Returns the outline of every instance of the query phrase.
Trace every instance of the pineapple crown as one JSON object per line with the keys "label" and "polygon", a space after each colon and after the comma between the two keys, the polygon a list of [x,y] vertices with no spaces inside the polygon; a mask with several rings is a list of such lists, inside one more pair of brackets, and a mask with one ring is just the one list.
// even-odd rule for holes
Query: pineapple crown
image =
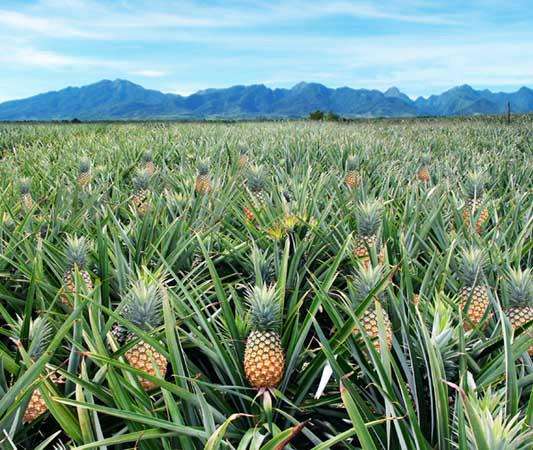
{"label": "pineapple crown", "polygon": [[148,163],[153,161],[152,151],[151,150],[147,150],[143,153],[142,158],[142,159],[144,163]]}
{"label": "pineapple crown", "polygon": [[484,193],[485,185],[485,181],[484,177],[482,173],[477,171],[473,171],[468,173],[466,178],[465,183],[464,189],[466,194],[469,199],[480,199]]}
{"label": "pineapple crown", "polygon": [[146,170],[139,170],[133,180],[133,184],[136,191],[143,191],[148,189],[150,182],[150,176]]}
{"label": "pineapple crown", "polygon": [[255,286],[247,291],[247,302],[249,307],[250,321],[253,330],[262,331],[275,331],[278,329],[280,322],[281,309],[276,297],[276,286],[274,285],[269,286],[264,285],[260,286]]}
{"label": "pineapple crown", "polygon": [[80,269],[84,268],[87,260],[87,254],[89,250],[89,244],[85,237],[72,237],[68,236],[66,242],[66,250],[67,264],[69,269],[73,269],[74,267],[78,267]]}
{"label": "pineapple crown", "polygon": [[19,191],[21,195],[25,195],[30,193],[31,181],[29,178],[22,178],[20,181],[19,187]]}
{"label": "pineapple crown", "polygon": [[256,284],[262,286],[270,283],[273,279],[273,271],[271,263],[266,252],[263,252],[258,248],[254,245],[252,248],[251,257],[251,261],[253,265],[256,280]]}
{"label": "pineapple crown", "polygon": [[[365,300],[374,289],[382,283],[383,279],[383,268],[379,265],[374,267],[362,267],[356,274],[354,279],[355,299],[357,304]],[[379,299],[382,300],[382,294],[379,292],[374,295]]]}
{"label": "pineapple crown", "polygon": [[254,165],[249,169],[247,179],[248,188],[253,192],[259,192],[263,190],[265,186],[265,175],[263,167],[258,165]]}
{"label": "pineapple crown", "polygon": [[346,170],[349,171],[353,171],[357,169],[358,165],[358,160],[357,156],[353,155],[349,155],[346,161]]}
{"label": "pineapple crown", "polygon": [[427,167],[430,163],[431,159],[429,155],[424,155],[420,158],[419,163],[420,167]]}
{"label": "pineapple crown", "polygon": [[[34,360],[38,359],[44,352],[50,341],[52,334],[52,326],[45,317],[40,316],[35,319],[30,319],[28,339],[29,345],[27,350],[29,357]],[[13,339],[19,340],[22,334],[23,320],[21,317],[17,317],[17,321],[13,326]]]}
{"label": "pineapple crown", "polygon": [[242,155],[247,155],[248,151],[247,147],[243,144],[240,144],[239,147],[239,154]]}
{"label": "pineapple crown", "polygon": [[515,270],[511,269],[507,275],[505,287],[509,300],[511,306],[533,306],[533,286],[531,274],[531,269],[521,270],[519,269]]}
{"label": "pineapple crown", "polygon": [[363,202],[358,205],[355,211],[355,215],[357,222],[357,231],[359,235],[366,236],[371,236],[377,234],[378,230],[381,225],[382,220],[383,206],[381,202],[376,200],[371,200],[369,201]]}
{"label": "pineapple crown", "polygon": [[473,287],[479,285],[484,280],[485,276],[484,272],[487,264],[486,255],[484,251],[476,247],[471,247],[464,250],[461,255],[458,274],[465,287]]}
{"label": "pineapple crown", "polygon": [[207,159],[204,159],[200,160],[197,166],[198,174],[202,176],[205,175],[207,175],[209,170],[209,160]]}
{"label": "pineapple crown", "polygon": [[90,171],[91,163],[90,159],[86,157],[84,157],[80,159],[79,164],[79,172],[82,173],[87,173]]}
{"label": "pineapple crown", "polygon": [[123,303],[121,312],[122,316],[140,328],[146,330],[159,326],[161,322],[162,297],[161,292],[157,283],[152,281],[147,281],[140,279],[133,284],[126,295]]}

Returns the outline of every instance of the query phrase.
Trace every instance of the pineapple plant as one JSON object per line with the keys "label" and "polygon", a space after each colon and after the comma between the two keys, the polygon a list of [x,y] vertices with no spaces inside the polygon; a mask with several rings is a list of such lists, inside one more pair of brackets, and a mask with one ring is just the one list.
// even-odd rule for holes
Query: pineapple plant
{"label": "pineapple plant", "polygon": [[66,244],[66,252],[67,268],[64,274],[63,280],[64,284],[64,292],[61,297],[61,302],[66,305],[70,304],[69,294],[73,294],[76,293],[76,272],[78,272],[85,286],[85,290],[88,292],[93,289],[93,284],[89,273],[86,269],[87,261],[87,256],[89,249],[89,244],[84,237],[77,237],[67,237]]}
{"label": "pineapple plant", "polygon": [[244,368],[246,377],[251,385],[258,389],[268,389],[276,387],[283,377],[285,365],[285,358],[279,332],[281,310],[277,298],[275,285],[268,286],[262,285],[253,287],[247,294],[247,299],[249,307],[249,318],[251,329],[246,341],[244,360]]}
{"label": "pineapple plant", "polygon": [[201,194],[208,194],[211,190],[211,184],[209,174],[209,164],[207,159],[202,159],[199,163],[197,167],[198,172],[195,183],[195,189],[196,193]]}
{"label": "pineapple plant", "polygon": [[137,173],[133,180],[134,193],[132,199],[133,206],[139,215],[144,215],[149,211],[150,207],[149,195],[150,191],[150,175],[146,170],[142,170],[137,172]]}
{"label": "pineapple plant", "polygon": [[[160,288],[157,283],[145,281],[141,279],[134,283],[127,294],[119,310],[120,315],[127,320],[144,331],[148,332],[160,325],[162,321],[162,300]],[[163,378],[166,374],[167,368],[167,360],[165,356],[156,351],[151,345],[141,340],[130,348],[124,355],[126,359],[131,366],[152,376],[157,376],[158,372]],[[114,328],[113,334],[118,338],[119,343],[134,339],[135,335],[118,326]],[[140,383],[144,390],[151,390],[156,387],[155,383],[149,380],[141,378]]]}
{"label": "pineapple plant", "polygon": [[[517,329],[529,324],[529,328],[533,328],[533,286],[530,268],[525,270],[510,270],[506,282],[506,289],[508,301],[508,306],[504,311],[513,329]],[[528,348],[528,353],[533,357],[533,344]],[[533,342],[533,330],[528,329],[528,332]]]}
{"label": "pineapple plant", "polygon": [[[52,334],[52,328],[49,322],[44,317],[40,316],[30,320],[28,338],[28,347],[26,351],[30,359],[33,361],[37,360],[43,353],[48,345]],[[47,412],[48,408],[46,404],[39,388],[37,388],[32,393],[22,419],[23,423],[31,423]],[[12,334],[12,338],[17,344],[20,340],[23,323],[23,319],[19,317],[14,325]]]}
{"label": "pineapple plant", "polygon": [[428,183],[430,180],[429,166],[430,160],[429,156],[425,155],[427,156],[422,157],[417,175],[418,180],[424,183]]}
{"label": "pineapple plant", "polygon": [[344,179],[346,186],[350,189],[357,187],[359,183],[358,164],[358,160],[356,156],[352,155],[347,158],[346,165],[346,174]]}
{"label": "pineapple plant", "polygon": [[152,151],[148,150],[143,153],[142,157],[143,167],[144,171],[150,176],[152,176],[155,172],[155,165],[153,161]]}
{"label": "pineapple plant", "polygon": [[[377,308],[381,308],[381,312],[383,317],[383,326],[385,333],[385,340],[389,351],[392,345],[392,325],[386,310],[383,292],[377,292],[374,296],[360,320],[362,328],[372,341],[375,349],[379,352],[381,348],[379,337],[379,328]],[[383,280],[383,270],[381,266],[372,267],[368,266],[366,267],[361,267],[355,276],[354,285],[353,307],[356,308],[359,304],[367,299],[369,295]],[[357,334],[360,331],[357,329],[353,331]]]}
{"label": "pineapple plant", "polygon": [[91,161],[85,157],[80,160],[78,170],[77,183],[80,188],[84,188],[90,183],[91,177],[90,171],[91,169]]}
{"label": "pineapple plant", "polygon": [[33,199],[31,193],[31,180],[28,178],[21,178],[19,188],[20,197],[23,208],[27,211],[31,210],[33,207]]}
{"label": "pineapple plant", "polygon": [[486,262],[486,258],[484,252],[478,248],[473,247],[463,251],[459,265],[458,276],[462,286],[459,292],[459,306],[466,316],[466,320],[463,324],[464,330],[469,330],[475,327],[481,322],[485,315],[489,305],[489,295],[484,273]]}
{"label": "pineapple plant", "polygon": [[255,219],[254,210],[260,210],[265,204],[265,195],[264,191],[265,187],[265,178],[264,169],[260,166],[255,165],[249,168],[247,176],[247,186],[251,196],[252,201],[252,205],[246,206],[242,210],[249,221],[253,221]]}
{"label": "pineapple plant", "polygon": [[382,219],[383,206],[381,202],[375,200],[371,200],[359,204],[355,211],[355,216],[357,223],[357,231],[355,239],[353,252],[355,257],[365,266],[369,266],[371,262],[371,249],[375,250],[381,263],[384,259],[384,250],[381,245],[379,235]]}
{"label": "pineapple plant", "polygon": [[474,221],[474,226],[477,233],[481,233],[482,230],[489,217],[489,213],[488,208],[483,206],[484,180],[482,173],[476,171],[468,173],[464,188],[467,199],[462,211],[463,222],[468,228]]}

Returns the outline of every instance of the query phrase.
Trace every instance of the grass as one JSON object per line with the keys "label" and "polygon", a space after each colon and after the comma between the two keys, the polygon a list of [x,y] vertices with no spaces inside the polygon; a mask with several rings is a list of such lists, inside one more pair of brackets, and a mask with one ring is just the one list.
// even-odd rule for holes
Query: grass
{"label": "grass", "polygon": [[[299,122],[215,124],[0,124],[0,431],[0,448],[153,449],[453,449],[527,449],[531,445],[533,364],[529,353],[531,323],[515,329],[507,318],[511,299],[505,283],[510,270],[532,268],[532,204],[533,155],[532,116],[522,116],[511,124],[482,120],[367,122],[344,124]],[[264,394],[250,387],[243,369],[244,348],[250,328],[245,290],[265,279],[277,286],[285,369],[281,382]],[[354,277],[363,269],[355,253],[358,204],[371,199],[378,199],[385,205],[379,236],[384,248],[383,278],[365,298],[354,301]],[[463,326],[468,314],[459,307],[458,258],[463,250],[472,246],[482,248],[487,257],[486,280],[490,304],[482,321],[469,332]],[[144,328],[122,316],[119,306],[139,276],[159,283],[162,293],[160,323]],[[87,267],[95,289],[83,289],[82,272],[74,271],[77,293],[69,295],[71,306],[64,305],[67,236],[85,237],[90,245]],[[487,190],[482,200],[490,215],[480,234],[462,218],[465,178],[471,169],[483,172]],[[167,374],[147,374],[128,363],[125,352],[142,339],[168,360]],[[142,215],[133,204],[134,178],[149,148],[156,168],[145,196],[150,208]],[[265,204],[256,204],[246,187],[247,169],[238,163],[243,148],[250,164],[261,164],[265,173]],[[367,333],[355,333],[379,294],[382,307],[377,309],[379,352]],[[48,410],[29,424],[22,421],[33,390],[40,389]],[[33,352],[32,319],[43,316],[52,329],[39,352]],[[201,195],[194,191],[198,162],[209,159],[210,192]],[[346,159],[358,155],[360,184],[351,190],[344,183]],[[83,188],[77,184],[78,166],[83,156],[91,161],[91,182]],[[33,206],[25,208],[18,189],[23,178],[29,179]],[[110,332],[116,324],[135,334],[132,341],[120,344]],[[423,155],[429,155],[429,183],[418,181],[417,174]],[[385,312],[392,322],[393,340],[390,351],[385,343]],[[142,377],[156,384],[156,389],[144,392],[139,382]],[[370,249],[372,265],[379,265],[377,249]],[[243,207],[253,210],[254,220],[247,218]],[[51,374],[60,374],[65,383],[56,383]]]}

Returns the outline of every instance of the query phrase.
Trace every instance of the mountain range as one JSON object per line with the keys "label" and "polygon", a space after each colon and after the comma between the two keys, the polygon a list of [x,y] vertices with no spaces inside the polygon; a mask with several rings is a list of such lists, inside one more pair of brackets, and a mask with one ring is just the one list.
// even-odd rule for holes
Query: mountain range
{"label": "mountain range", "polygon": [[221,89],[206,89],[187,96],[183,96],[146,89],[129,81],[117,79],[113,81],[105,80],[82,87],[68,87],[62,90],[45,93],[24,99],[0,103],[0,121],[45,120],[69,120],[75,118],[84,120],[197,119],[220,118],[301,118],[316,110],[329,111],[348,118],[370,117],[451,116],[455,115],[500,114],[505,112],[509,101],[514,113],[533,112],[533,90],[524,86],[514,93],[494,93],[488,90],[476,90],[468,85],[455,87],[438,95],[412,100],[398,89],[393,87],[384,92],[378,90],[354,89],[347,87],[329,88],[321,84],[302,82],[289,89],[271,89],[263,85],[237,86]]}

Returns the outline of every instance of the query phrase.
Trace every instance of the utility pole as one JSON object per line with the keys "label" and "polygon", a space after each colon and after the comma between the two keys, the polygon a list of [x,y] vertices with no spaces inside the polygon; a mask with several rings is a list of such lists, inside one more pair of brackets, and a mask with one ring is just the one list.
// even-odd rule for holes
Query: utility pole
{"label": "utility pole", "polygon": [[510,101],[508,101],[507,104],[507,124],[510,124],[511,122],[511,108]]}

